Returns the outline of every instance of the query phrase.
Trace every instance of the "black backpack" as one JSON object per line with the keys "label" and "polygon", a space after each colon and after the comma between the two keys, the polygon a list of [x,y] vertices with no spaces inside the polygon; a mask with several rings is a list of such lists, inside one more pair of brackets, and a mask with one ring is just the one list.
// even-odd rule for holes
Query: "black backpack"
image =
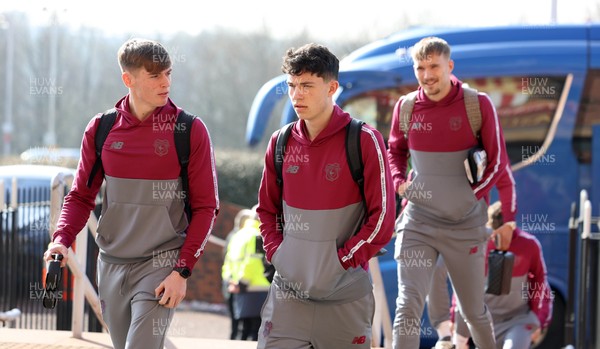
{"label": "black backpack", "polygon": [[[189,190],[188,171],[190,148],[190,131],[194,120],[196,116],[189,114],[182,110],[177,117],[176,124],[174,128],[174,141],[180,167],[180,176],[182,180],[182,194],[184,198],[185,211],[188,218],[188,222],[191,221],[191,206],[189,205],[188,194]],[[105,112],[101,117],[95,136],[95,147],[96,159],[87,182],[88,189],[92,184],[97,173],[102,167],[102,161],[101,156],[103,145],[117,117],[117,110],[114,108]]]}
{"label": "black backpack", "polygon": [[[346,127],[346,150],[347,162],[354,180],[359,187],[362,199],[365,205],[363,166],[361,150],[360,134],[362,126],[364,122],[353,117]],[[296,121],[294,121],[282,127],[278,134],[275,147],[274,162],[277,184],[281,189],[283,185],[283,180],[282,173],[285,148],[292,129]]]}

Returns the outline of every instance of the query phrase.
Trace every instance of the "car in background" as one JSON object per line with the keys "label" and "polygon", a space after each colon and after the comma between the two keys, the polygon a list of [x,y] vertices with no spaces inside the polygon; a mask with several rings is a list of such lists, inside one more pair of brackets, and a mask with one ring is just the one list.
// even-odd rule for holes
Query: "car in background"
{"label": "car in background", "polygon": [[33,147],[21,153],[20,157],[23,162],[30,164],[49,164],[54,165],[75,164],[79,161],[80,155],[80,148],[67,148],[45,147]]}
{"label": "car in background", "polygon": [[[5,189],[4,195],[9,197],[12,193],[12,183],[13,179],[16,180],[17,188],[19,190],[37,188],[47,188],[48,190],[47,195],[43,197],[48,201],[51,187],[51,182],[56,175],[61,173],[67,175],[75,175],[75,169],[66,167],[31,164],[18,164],[16,165],[8,165],[0,166],[0,180],[3,180]],[[26,198],[22,197],[16,201],[19,202],[26,202]]]}

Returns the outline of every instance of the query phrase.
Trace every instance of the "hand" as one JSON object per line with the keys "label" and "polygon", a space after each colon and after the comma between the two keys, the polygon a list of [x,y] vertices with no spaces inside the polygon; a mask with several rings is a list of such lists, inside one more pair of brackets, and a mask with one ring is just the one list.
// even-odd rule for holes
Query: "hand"
{"label": "hand", "polygon": [[59,243],[51,243],[49,246],[47,251],[45,252],[43,257],[46,262],[48,262],[54,259],[52,255],[55,254],[60,254],[64,257],[63,258],[61,262],[61,267],[65,267],[67,263],[68,255],[68,249],[63,245]]}
{"label": "hand", "polygon": [[238,293],[240,292],[240,288],[239,284],[231,282],[230,282],[228,286],[228,292],[233,294]]}
{"label": "hand", "polygon": [[542,339],[542,332],[541,328],[537,328],[531,335],[531,340],[532,344],[537,345]]}
{"label": "hand", "polygon": [[160,300],[159,299],[159,304],[164,306],[168,308],[176,308],[181,301],[185,298],[187,286],[187,279],[184,279],[177,271],[172,271],[170,275],[166,277],[164,281],[160,283],[158,287],[155,290],[155,296],[158,297],[162,296]]}
{"label": "hand", "polygon": [[404,197],[404,194],[406,190],[412,183],[412,181],[408,180],[407,181],[399,185],[398,190],[398,194],[401,196],[399,197]]}
{"label": "hand", "polygon": [[499,244],[496,249],[504,251],[508,250],[510,246],[512,239],[513,233],[513,229],[510,225],[504,224],[502,226],[492,232],[490,239],[494,240],[498,236],[500,236],[498,240]]}

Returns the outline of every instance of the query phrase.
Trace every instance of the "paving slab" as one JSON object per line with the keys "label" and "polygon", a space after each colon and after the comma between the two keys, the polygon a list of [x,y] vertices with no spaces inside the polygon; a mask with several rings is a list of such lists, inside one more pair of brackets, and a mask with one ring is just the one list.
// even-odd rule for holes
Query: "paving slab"
{"label": "paving slab", "polygon": [[[88,349],[92,348],[96,349],[113,348],[108,333],[102,333],[84,332],[81,339],[73,338],[72,331],[34,330],[20,329],[0,328],[0,349],[80,349]],[[223,349],[245,349],[256,348],[256,342],[246,341],[236,341],[217,339],[191,338],[184,337],[170,337],[165,349],[195,349],[200,348]]]}

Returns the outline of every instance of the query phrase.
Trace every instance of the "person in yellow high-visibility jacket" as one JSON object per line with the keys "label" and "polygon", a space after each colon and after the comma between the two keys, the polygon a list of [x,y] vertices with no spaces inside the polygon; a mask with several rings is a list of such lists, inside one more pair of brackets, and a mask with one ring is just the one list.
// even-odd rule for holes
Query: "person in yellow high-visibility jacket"
{"label": "person in yellow high-visibility jacket", "polygon": [[232,235],[228,244],[222,269],[222,279],[228,283],[228,290],[233,296],[233,303],[234,317],[242,321],[242,340],[257,340],[261,321],[260,310],[265,300],[270,283],[265,276],[264,253],[262,246],[262,240],[259,229],[259,223],[255,216],[246,220],[240,229]]}

